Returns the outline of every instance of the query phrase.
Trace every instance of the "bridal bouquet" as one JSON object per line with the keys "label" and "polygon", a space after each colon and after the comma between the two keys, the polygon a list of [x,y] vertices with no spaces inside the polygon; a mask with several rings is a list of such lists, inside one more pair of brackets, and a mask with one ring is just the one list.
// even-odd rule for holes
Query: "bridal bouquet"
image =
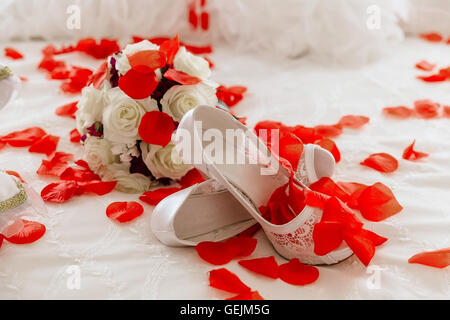
{"label": "bridal bouquet", "polygon": [[77,129],[80,133],[84,149],[83,159],[88,163],[90,168],[104,180],[115,180],[120,191],[138,193],[147,191],[151,185],[180,179],[193,167],[184,163],[177,153],[172,139],[172,135],[181,119],[186,112],[200,104],[216,106],[218,102],[216,91],[217,85],[208,79],[211,73],[208,61],[193,54],[179,44],[178,36],[157,45],[147,40],[127,45],[125,49],[110,56],[91,77],[91,84],[83,89],[82,96],[77,105],[78,109],[76,113]]}

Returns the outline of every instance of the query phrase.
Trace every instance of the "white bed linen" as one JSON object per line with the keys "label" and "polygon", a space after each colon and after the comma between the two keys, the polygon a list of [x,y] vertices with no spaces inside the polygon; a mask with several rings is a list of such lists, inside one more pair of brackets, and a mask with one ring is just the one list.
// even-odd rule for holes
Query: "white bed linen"
{"label": "white bed linen", "polygon": [[[370,124],[359,130],[348,130],[335,141],[343,154],[334,178],[338,181],[356,181],[368,184],[380,181],[391,187],[405,210],[383,222],[374,223],[366,222],[369,228],[390,239],[387,243],[379,247],[369,269],[363,266],[354,256],[338,265],[321,267],[318,281],[308,286],[298,287],[252,274],[233,261],[225,266],[266,299],[415,299],[450,299],[450,270],[407,263],[408,258],[416,253],[450,246],[450,119],[390,121],[380,114],[384,106],[411,105],[414,100],[428,98],[450,105],[450,83],[426,84],[414,78],[420,72],[413,67],[416,62],[425,58],[442,66],[449,66],[450,46],[430,44],[418,39],[407,39],[404,43],[389,49],[389,54],[376,63],[362,67],[346,68],[321,65],[309,57],[298,60],[272,60],[254,55],[237,55],[229,48],[217,48],[211,58],[216,63],[212,79],[227,85],[242,84],[250,88],[245,98],[234,110],[238,115],[247,116],[250,126],[263,119],[279,120],[291,125],[298,124],[310,125],[334,123],[344,114],[361,114],[371,117]],[[151,206],[145,205],[144,215],[129,224],[116,224],[105,216],[105,207],[113,201],[136,200],[138,196],[114,192],[103,197],[93,196],[77,197],[62,205],[48,204],[48,215],[35,218],[46,225],[47,231],[42,239],[30,245],[15,245],[5,242],[0,250],[0,299],[222,299],[232,295],[208,287],[207,271],[216,268],[199,259],[193,248],[168,248],[160,243],[150,232]],[[81,147],[69,142],[69,133],[76,125],[72,119],[55,116],[54,108],[78,98],[62,94],[58,88],[60,81],[49,81],[36,67],[41,58],[40,50],[46,45],[42,42],[11,43],[25,54],[25,60],[13,61],[0,57],[1,62],[9,63],[14,72],[29,79],[24,85],[18,99],[0,112],[0,135],[31,126],[40,126],[48,132],[61,136],[59,150],[81,155]],[[29,153],[25,149],[7,147],[0,151],[0,168],[18,171],[38,192],[53,179],[40,177],[35,174],[43,156]],[[392,174],[382,174],[357,164],[374,152],[387,152],[399,158],[399,170]],[[420,162],[409,162],[401,159],[402,150],[417,138],[416,149],[430,153],[430,157]],[[285,262],[273,250],[263,233],[258,232],[258,247],[251,257],[275,256],[279,263]],[[76,53],[60,57],[73,64],[94,68],[101,62]],[[67,283],[78,267],[81,273],[80,289],[72,289]],[[379,276],[380,286],[370,285]]]}

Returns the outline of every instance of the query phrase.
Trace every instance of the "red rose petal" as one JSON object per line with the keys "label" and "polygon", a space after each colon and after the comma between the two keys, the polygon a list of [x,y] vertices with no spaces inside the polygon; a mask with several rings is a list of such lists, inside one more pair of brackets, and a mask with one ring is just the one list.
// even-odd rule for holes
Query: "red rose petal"
{"label": "red rose petal", "polygon": [[370,120],[368,117],[359,115],[346,115],[341,118],[338,123],[341,127],[347,128],[356,129],[360,128],[369,122]]}
{"label": "red rose petal", "polygon": [[247,286],[233,273],[224,268],[209,271],[209,285],[214,288],[226,291],[232,293],[243,294],[252,290]]}
{"label": "red rose petal", "polygon": [[337,182],[338,186],[340,186],[344,191],[350,195],[350,199],[346,201],[347,205],[351,208],[356,209],[358,208],[358,201],[359,197],[363,191],[367,186],[367,185],[362,184],[354,182]]}
{"label": "red rose petal", "polygon": [[132,221],[143,213],[144,209],[140,203],[132,201],[130,202],[114,202],[109,205],[106,210],[106,214],[109,218],[117,221],[121,223]]}
{"label": "red rose petal", "polygon": [[342,235],[343,227],[340,222],[328,221],[322,221],[315,224],[313,232],[314,248],[314,253],[320,256],[327,254],[335,249],[339,247],[343,240],[343,233]]}
{"label": "red rose petal", "polygon": [[403,106],[399,106],[395,107],[387,107],[383,109],[383,111],[386,115],[391,116],[396,118],[405,119],[410,117],[413,116],[414,112],[413,110],[407,107]]}
{"label": "red rose petal", "polygon": [[162,146],[166,146],[171,140],[172,134],[175,128],[173,120],[168,114],[158,111],[150,111],[145,114],[142,118],[141,122],[139,126],[139,134],[143,141],[148,143]]}
{"label": "red rose petal", "polygon": [[6,47],[4,50],[4,52],[5,56],[11,58],[15,60],[22,59],[23,59],[24,55],[22,53],[15,49],[11,47]]}
{"label": "red rose petal", "polygon": [[4,237],[1,233],[0,236],[0,249],[2,246]]}
{"label": "red rose petal", "polygon": [[84,168],[80,169],[71,167],[67,167],[60,175],[60,179],[63,180],[70,180],[80,182],[86,182],[96,180],[101,180],[100,177],[89,169]]}
{"label": "red rose petal", "polygon": [[26,244],[35,242],[39,239],[45,234],[46,230],[45,226],[43,224],[33,221],[23,220],[22,218],[23,226],[21,231],[8,238],[5,238],[8,242],[16,244]]}
{"label": "red rose petal", "polygon": [[439,113],[440,105],[437,103],[430,100],[418,100],[414,102],[414,107],[416,112],[419,117],[426,119],[434,118],[438,117]]}
{"label": "red rose petal", "polygon": [[73,155],[68,153],[60,152],[55,152],[49,160],[42,160],[42,163],[40,167],[37,171],[37,174],[42,175],[50,175],[59,177],[66,168],[69,161],[73,160]]}
{"label": "red rose petal", "polygon": [[197,244],[195,248],[200,258],[209,263],[215,265],[222,265],[227,263],[239,255],[240,249],[238,246],[232,245],[226,242],[220,242],[204,241]]}
{"label": "red rose petal", "polygon": [[366,266],[370,263],[375,253],[375,247],[371,240],[365,238],[358,235],[351,234],[346,234],[344,237],[347,244],[350,248],[355,254],[362,263]]}
{"label": "red rose petal", "polygon": [[389,173],[391,173],[397,170],[398,166],[398,162],[395,158],[390,155],[386,153],[374,153],[376,154],[372,154],[362,162],[360,164],[371,168],[380,172]]}
{"label": "red rose petal", "polygon": [[445,117],[450,118],[450,106],[445,106],[443,107],[444,115]]}
{"label": "red rose petal", "polygon": [[48,134],[38,140],[32,144],[28,150],[29,152],[46,154],[48,156],[52,154],[56,149],[60,138],[57,136],[55,136]]}
{"label": "red rose petal", "polygon": [[98,44],[95,39],[91,38],[85,38],[79,40],[75,48],[78,51],[83,52],[97,59],[105,59],[110,55],[120,50],[120,46],[118,45],[117,40],[113,40],[104,38],[102,38]]}
{"label": "red rose petal", "polygon": [[208,54],[213,52],[212,45],[200,46],[189,45],[185,43],[182,43],[182,45],[184,45],[187,51],[191,52],[193,54],[197,54],[195,55],[202,54]]}
{"label": "red rose petal", "polygon": [[41,192],[41,196],[43,200],[47,202],[62,203],[67,201],[75,195],[79,189],[77,182],[73,181],[61,181],[56,183],[52,183],[43,188]]}
{"label": "red rose petal", "polygon": [[321,179],[314,183],[310,185],[310,189],[330,196],[335,196],[342,200],[342,201],[347,202],[349,199],[351,197],[330,178],[326,177],[322,177]]}
{"label": "red rose petal", "polygon": [[248,292],[240,294],[230,298],[225,299],[227,300],[264,300],[263,296],[262,298],[258,291],[250,291],[252,292]]}
{"label": "red rose petal", "polygon": [[292,259],[287,263],[283,264],[279,266],[279,275],[280,279],[287,283],[294,285],[306,285],[315,282],[318,278],[319,274],[319,270],[315,267],[302,264],[299,260],[295,258],[296,259]]}
{"label": "red rose petal", "polygon": [[81,140],[81,136],[77,129],[74,129],[70,131],[70,141],[74,143],[79,143]]}
{"label": "red rose petal", "polygon": [[20,175],[20,174],[15,171],[9,170],[5,170],[6,173],[10,175],[14,176],[19,179],[20,182],[25,183],[25,182]]}
{"label": "red rose petal", "polygon": [[315,129],[298,125],[293,128],[292,133],[301,139],[303,143],[314,143],[315,141],[323,139],[323,136],[317,133]]}
{"label": "red rose petal", "polygon": [[101,85],[105,79],[108,73],[108,68],[107,63],[105,60],[99,67],[89,78],[87,85],[88,85],[92,84],[94,88],[99,89]]}
{"label": "red rose petal", "polygon": [[164,52],[167,58],[167,62],[169,65],[173,65],[173,62],[174,58],[180,47],[180,44],[178,39],[178,35],[176,35],[173,39],[167,40],[161,43],[160,47],[160,51]]}
{"label": "red rose petal", "polygon": [[208,30],[209,28],[209,13],[207,12],[202,12],[200,17],[201,19],[201,28],[204,30]]}
{"label": "red rose petal", "polygon": [[358,206],[360,211],[364,218],[371,221],[381,221],[401,211],[404,208],[399,204],[391,190],[386,186],[378,182],[373,185],[368,187],[364,189],[360,196],[358,200]]}
{"label": "red rose petal", "polygon": [[270,255],[270,257],[259,258],[247,260],[240,260],[238,263],[245,268],[258,274],[274,279],[278,279],[278,265],[274,257]]}
{"label": "red rose petal", "polygon": [[422,158],[430,156],[429,155],[429,154],[417,151],[414,150],[415,140],[414,140],[411,145],[410,145],[404,150],[403,155],[402,154],[403,159],[414,161],[414,160],[418,160]]}
{"label": "red rose petal", "polygon": [[294,170],[297,170],[298,163],[304,148],[302,141],[297,137],[293,134],[289,133],[284,134],[284,133],[280,135],[279,144],[279,156],[284,159],[288,161]]}
{"label": "red rose petal", "polygon": [[422,60],[417,63],[416,63],[415,67],[418,69],[425,71],[431,71],[437,66],[434,64],[432,64],[425,60]]}
{"label": "red rose petal", "polygon": [[339,125],[319,125],[314,127],[316,134],[322,136],[330,138],[331,137],[336,137],[342,134],[342,127]]}
{"label": "red rose petal", "polygon": [[194,76],[192,76],[184,72],[173,69],[169,69],[164,73],[164,77],[171,80],[175,81],[183,85],[193,85],[197,84],[201,82],[201,79],[198,78]]}
{"label": "red rose petal", "polygon": [[64,69],[66,68],[66,64],[65,62],[60,60],[56,60],[51,56],[44,56],[44,57],[38,66],[38,69],[41,69],[51,72],[57,68]]}
{"label": "red rose petal", "polygon": [[306,205],[317,208],[319,208],[323,209],[325,206],[330,196],[327,195],[323,193],[310,190],[306,189],[304,189],[305,201]]}
{"label": "red rose petal", "polygon": [[1,138],[2,142],[8,143],[10,145],[14,147],[20,147],[29,146],[46,135],[46,132],[42,129],[38,127],[33,127],[20,131],[16,131],[9,134]]}
{"label": "red rose petal", "polygon": [[288,204],[296,214],[298,214],[303,211],[304,208],[306,204],[306,200],[304,192],[304,189],[301,189],[294,184],[292,176],[289,183],[289,185]]}
{"label": "red rose petal", "polygon": [[420,34],[420,37],[425,40],[431,42],[441,42],[443,39],[442,35],[436,32],[429,32],[431,33],[426,33]]}
{"label": "red rose petal", "polygon": [[142,50],[144,51],[139,51],[128,56],[129,62],[132,68],[139,72],[146,73],[152,72],[156,69],[166,66],[166,58],[165,53],[157,50]]}
{"label": "red rose petal", "polygon": [[340,152],[335,143],[333,140],[326,138],[323,139],[316,142],[314,143],[329,151],[333,156],[336,162],[336,163],[340,161],[341,157],[341,156]]}
{"label": "red rose petal", "polygon": [[379,246],[386,242],[388,239],[377,234],[369,230],[362,229],[360,232],[360,234],[364,237],[368,239],[372,242],[374,246]]}
{"label": "red rose petal", "polygon": [[239,237],[233,237],[225,241],[225,243],[227,246],[236,248],[235,252],[237,252],[236,257],[243,257],[251,255],[254,251],[256,247],[257,243],[257,239],[249,237],[245,237],[241,236]]}
{"label": "red rose petal", "polygon": [[117,182],[115,181],[109,181],[91,180],[93,181],[80,182],[79,185],[82,188],[83,192],[93,193],[100,196],[111,192],[116,186]]}
{"label": "red rose petal", "polygon": [[408,263],[415,263],[429,266],[439,268],[445,268],[450,265],[450,248],[440,249],[440,250],[424,252],[417,254],[408,259]]}
{"label": "red rose petal", "polygon": [[231,107],[235,105],[243,99],[243,95],[247,90],[247,88],[243,86],[234,86],[228,87],[228,88],[222,85],[217,88],[216,95],[219,100],[223,102],[229,107]]}
{"label": "red rose petal", "polygon": [[130,97],[134,99],[144,99],[149,97],[153,93],[156,88],[158,84],[158,80],[154,72],[148,73],[142,73],[131,68],[127,73],[119,78],[119,85],[120,89],[124,92]]}
{"label": "red rose petal", "polygon": [[82,89],[86,86],[90,79],[93,73],[91,70],[84,68],[72,66],[67,81],[61,83],[60,87],[63,92],[73,94],[80,93]]}
{"label": "red rose petal", "polygon": [[59,107],[55,110],[55,114],[59,116],[67,116],[73,118],[75,118],[75,113],[78,109],[77,107],[78,101],[74,101],[74,102],[69,103]]}
{"label": "red rose petal", "polygon": [[192,168],[194,169],[189,170],[180,180],[179,182],[182,187],[182,188],[186,188],[198,183],[204,182],[205,180],[200,172],[196,168]]}
{"label": "red rose petal", "polygon": [[417,78],[425,82],[442,82],[446,81],[447,77],[446,75],[438,74],[432,74],[434,75],[424,76],[417,76]]}
{"label": "red rose petal", "polygon": [[259,223],[255,223],[254,225],[248,228],[237,235],[239,237],[252,237],[261,229],[261,225]]}
{"label": "red rose petal", "polygon": [[181,188],[173,187],[169,188],[162,188],[151,191],[147,191],[142,194],[139,198],[140,200],[149,204],[153,206],[155,206],[166,197],[172,194],[181,190]]}

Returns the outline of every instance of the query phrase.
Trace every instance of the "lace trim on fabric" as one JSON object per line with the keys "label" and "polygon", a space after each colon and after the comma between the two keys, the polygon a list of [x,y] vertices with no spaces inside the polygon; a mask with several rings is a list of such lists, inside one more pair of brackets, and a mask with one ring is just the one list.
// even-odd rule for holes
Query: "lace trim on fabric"
{"label": "lace trim on fabric", "polygon": [[296,178],[302,183],[307,186],[308,186],[311,184],[308,178],[306,166],[305,156],[306,152],[303,152],[298,163],[297,170],[295,174]]}

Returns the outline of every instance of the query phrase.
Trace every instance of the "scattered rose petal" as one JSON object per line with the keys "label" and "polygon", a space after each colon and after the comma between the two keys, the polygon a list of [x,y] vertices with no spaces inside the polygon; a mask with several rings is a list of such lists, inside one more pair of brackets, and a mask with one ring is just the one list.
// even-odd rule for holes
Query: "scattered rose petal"
{"label": "scattered rose petal", "polygon": [[414,140],[411,145],[410,145],[404,150],[403,155],[402,154],[403,159],[414,161],[414,160],[418,160],[422,158],[430,156],[429,155],[429,154],[417,151],[414,150],[415,140]]}
{"label": "scattered rose petal", "polygon": [[141,122],[139,126],[139,134],[143,141],[147,143],[152,144],[163,146],[167,145],[171,140],[172,134],[175,128],[173,120],[169,115],[163,112],[157,111],[150,111],[145,114],[142,118]]}
{"label": "scattered rose petal", "polygon": [[387,107],[383,109],[383,111],[386,115],[391,116],[396,118],[405,119],[410,117],[413,116],[414,112],[413,110],[405,106],[398,106],[396,107]]}
{"label": "scattered rose petal", "polygon": [[248,89],[244,86],[234,86],[226,87],[222,85],[216,89],[216,95],[219,100],[223,102],[229,107],[233,107],[243,99],[243,95],[247,90]]}
{"label": "scattered rose petal", "polygon": [[61,83],[60,87],[63,92],[73,94],[80,93],[82,89],[86,86],[90,79],[93,73],[91,70],[84,68],[72,66],[67,80]]}
{"label": "scattered rose petal", "polygon": [[439,103],[434,102],[430,100],[418,100],[414,102],[414,107],[416,112],[419,117],[426,119],[434,118],[438,117],[439,113],[440,106]]}
{"label": "scattered rose petal", "polygon": [[330,138],[331,137],[336,137],[342,134],[342,129],[340,125],[319,125],[314,127],[315,130],[318,135]]}
{"label": "scattered rose petal", "polygon": [[174,58],[180,47],[180,44],[178,39],[178,35],[177,35],[172,39],[170,39],[165,41],[161,43],[160,47],[160,51],[164,52],[166,56],[167,60],[167,64],[172,65],[173,65],[173,62]]}
{"label": "scattered rose petal", "polygon": [[192,76],[184,72],[171,68],[172,69],[168,69],[164,74],[164,77],[171,80],[175,81],[183,85],[193,85],[197,84],[201,82],[201,79],[198,78],[194,76]]}
{"label": "scattered rose petal", "polygon": [[259,258],[247,260],[240,260],[238,263],[245,268],[251,271],[264,276],[274,279],[278,279],[278,265],[274,257],[270,255],[270,257]]}
{"label": "scattered rose petal", "polygon": [[41,192],[41,196],[43,200],[47,202],[62,203],[67,201],[73,197],[77,193],[79,189],[77,182],[73,181],[59,181],[61,182],[52,183],[43,188]]}
{"label": "scattered rose petal", "polygon": [[105,59],[110,55],[120,50],[117,40],[106,39],[106,38],[101,39],[99,43],[93,38],[83,38],[85,39],[80,39],[75,47],[75,50],[85,53],[97,59]]}
{"label": "scattered rose petal", "polygon": [[186,188],[198,183],[204,182],[205,180],[200,172],[195,168],[189,170],[180,180],[179,182],[182,187],[182,188]]}
{"label": "scattered rose petal", "polygon": [[429,32],[431,33],[426,33],[420,34],[420,37],[425,40],[431,42],[441,42],[443,39],[442,35],[436,32]]}
{"label": "scattered rose petal", "polygon": [[49,134],[47,134],[40,139],[33,143],[28,150],[29,152],[47,154],[45,155],[50,156],[56,149],[60,138],[58,136],[54,136]]}
{"label": "scattered rose petal", "polygon": [[22,179],[22,178],[19,173],[18,173],[15,171],[9,170],[5,170],[6,173],[10,175],[14,176],[19,179],[20,182],[25,183],[24,179]]}
{"label": "scattered rose petal", "polygon": [[287,283],[294,285],[306,285],[312,283],[316,281],[319,275],[319,271],[316,267],[302,264],[299,260],[295,258],[296,259],[292,259],[287,263],[283,264],[279,266],[279,275],[280,279]]}
{"label": "scattered rose petal", "polygon": [[346,128],[356,129],[360,128],[369,122],[370,120],[368,117],[359,115],[346,115],[341,118],[338,123],[341,127]]}
{"label": "scattered rose petal", "polygon": [[37,171],[37,174],[42,175],[48,175],[55,176],[59,177],[66,168],[69,161],[73,161],[73,154],[63,153],[65,152],[56,152],[47,160],[43,159],[40,167]]}
{"label": "scattered rose petal", "polygon": [[360,211],[364,218],[371,221],[380,221],[384,220],[393,215],[401,211],[404,208],[399,204],[391,190],[386,186],[379,182],[371,186],[366,187],[362,192],[358,200],[358,206]]}
{"label": "scattered rose petal", "polygon": [[181,190],[181,188],[173,187],[169,187],[171,188],[160,188],[155,190],[149,191],[144,192],[139,198],[141,201],[145,202],[150,205],[155,206],[161,201],[168,196],[172,194]]}
{"label": "scattered rose petal", "polygon": [[130,97],[134,99],[144,99],[149,97],[153,93],[156,88],[158,84],[158,80],[154,72],[146,73],[142,73],[131,68],[127,73],[119,78],[119,85],[120,89],[124,92]]}
{"label": "scattered rose petal", "polygon": [[39,222],[26,220],[22,219],[23,227],[21,231],[8,238],[5,238],[8,242],[16,244],[26,244],[35,242],[39,239],[45,234],[46,230],[45,226]]}
{"label": "scattered rose petal", "polygon": [[332,221],[322,221],[315,224],[313,232],[314,248],[314,253],[320,256],[327,254],[339,247],[343,240],[342,231],[343,233],[343,226],[340,222]]}
{"label": "scattered rose petal", "polygon": [[81,140],[81,136],[77,129],[76,128],[70,131],[70,141],[73,143],[79,143]]}
{"label": "scattered rose petal", "polygon": [[251,255],[255,249],[257,244],[257,239],[249,237],[245,237],[242,236],[238,237],[233,237],[225,241],[226,245],[237,248],[236,252],[237,252],[236,258],[237,257],[243,257]]}
{"label": "scattered rose petal", "polygon": [[166,64],[166,58],[165,53],[157,50],[143,50],[132,54],[128,56],[129,62],[132,68],[139,72],[146,73],[152,72],[156,69],[164,67]]}
{"label": "scattered rose petal", "polygon": [[258,291],[250,291],[252,292],[248,292],[240,294],[230,298],[227,298],[227,300],[264,300],[263,296],[262,298]]}
{"label": "scattered rose petal", "polygon": [[362,192],[367,186],[367,185],[362,184],[354,182],[337,182],[337,185],[343,189],[346,193],[350,195],[350,196],[346,203],[350,208],[354,209],[358,209],[358,200]]}
{"label": "scattered rose petal", "polygon": [[340,152],[335,143],[333,140],[326,138],[324,138],[314,143],[329,151],[333,156],[336,162],[336,163],[340,161],[341,157],[341,156]]}
{"label": "scattered rose petal", "polygon": [[450,265],[450,248],[443,249],[432,251],[423,252],[415,255],[409,258],[408,262],[413,263],[420,264],[437,268],[445,268]]}
{"label": "scattered rose petal", "polygon": [[130,202],[114,202],[109,205],[106,210],[106,214],[109,218],[117,221],[121,223],[128,222],[133,220],[142,214],[144,210],[143,206],[137,202],[132,201]]}
{"label": "scattered rose petal", "polygon": [[99,67],[89,78],[87,84],[88,85],[92,84],[94,88],[99,89],[101,85],[105,79],[108,73],[108,66],[106,61],[99,66]]}
{"label": "scattered rose petal", "polygon": [[446,81],[447,77],[447,76],[440,74],[432,74],[434,75],[424,76],[417,76],[417,78],[425,82],[442,82]]}
{"label": "scattered rose petal", "polygon": [[432,64],[425,60],[422,60],[417,63],[416,63],[415,67],[418,69],[425,71],[431,71],[437,66],[434,64]]}
{"label": "scattered rose petal", "polygon": [[240,294],[249,292],[252,290],[247,286],[233,273],[224,268],[212,270],[209,273],[209,286],[232,293]]}
{"label": "scattered rose petal", "polygon": [[395,158],[390,155],[386,153],[374,153],[376,154],[372,154],[362,162],[360,164],[371,168],[380,172],[389,173],[391,173],[397,170],[398,166],[398,162]]}
{"label": "scattered rose petal", "polygon": [[321,179],[314,183],[310,185],[310,189],[330,196],[335,196],[342,200],[342,201],[346,202],[350,199],[349,194],[348,194],[341,188],[330,178],[326,177],[322,177]]}
{"label": "scattered rose petal", "polygon": [[5,56],[15,60],[22,59],[23,59],[24,55],[22,53],[15,49],[11,47],[6,47],[4,50]]}
{"label": "scattered rose petal", "polygon": [[92,181],[81,182],[80,181],[79,186],[82,190],[82,192],[93,193],[100,196],[111,192],[116,186],[117,182],[115,181],[108,181],[94,180],[90,180]]}
{"label": "scattered rose petal", "polygon": [[84,168],[80,169],[71,167],[67,167],[60,175],[60,179],[63,180],[70,180],[80,182],[84,182],[96,180],[100,180],[100,177],[88,168]]}
{"label": "scattered rose petal", "polygon": [[241,237],[234,237],[225,241],[219,242],[205,241],[201,242],[196,245],[196,250],[200,258],[201,258],[205,261],[214,265],[221,265],[225,264],[229,262],[233,259],[237,257],[250,255],[256,248],[257,240],[253,238]]}
{"label": "scattered rose petal", "polygon": [[357,235],[351,234],[353,235],[346,234],[348,235],[344,236],[346,243],[355,254],[362,263],[366,266],[370,263],[375,253],[375,247],[373,243],[368,239]]}
{"label": "scattered rose petal", "polygon": [[4,142],[14,147],[23,147],[31,145],[41,138],[46,135],[46,132],[42,129],[38,127],[30,127],[32,128],[25,129],[21,131],[16,131],[8,134],[0,139]]}
{"label": "scattered rose petal", "polygon": [[70,117],[75,119],[75,113],[78,109],[77,107],[78,101],[76,101],[60,106],[55,110],[55,114],[59,116],[65,116]]}

